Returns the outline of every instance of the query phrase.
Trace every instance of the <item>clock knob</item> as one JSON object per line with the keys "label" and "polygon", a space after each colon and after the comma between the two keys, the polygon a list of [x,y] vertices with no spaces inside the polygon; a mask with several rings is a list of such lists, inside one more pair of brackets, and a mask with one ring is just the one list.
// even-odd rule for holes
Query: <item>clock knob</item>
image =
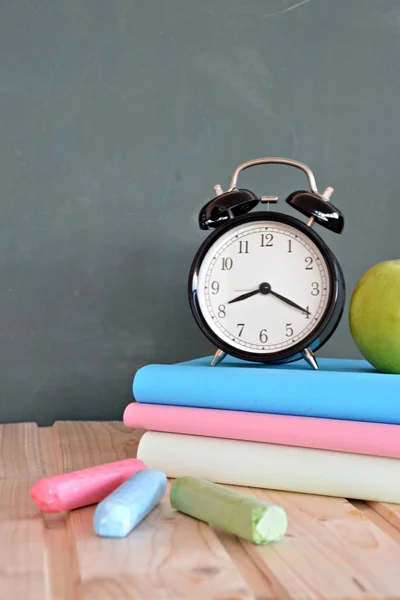
{"label": "clock knob", "polygon": [[314,221],[331,231],[339,234],[342,233],[344,226],[344,218],[342,213],[334,205],[329,202],[329,198],[334,189],[330,189],[321,196],[312,192],[302,190],[291,193],[286,200],[288,204],[306,216],[310,218],[309,223],[311,226]]}
{"label": "clock knob", "polygon": [[215,228],[228,220],[245,214],[251,211],[261,200],[250,190],[242,189],[236,189],[221,193],[221,190],[215,186],[215,190],[219,194],[204,205],[199,214],[199,225],[201,229],[206,230]]}

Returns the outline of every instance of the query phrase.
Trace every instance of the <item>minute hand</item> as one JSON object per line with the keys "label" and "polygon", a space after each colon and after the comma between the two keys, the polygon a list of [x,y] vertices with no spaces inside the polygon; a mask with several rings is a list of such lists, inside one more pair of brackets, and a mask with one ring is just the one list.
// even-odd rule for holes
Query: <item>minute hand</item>
{"label": "minute hand", "polygon": [[291,306],[307,314],[308,315],[310,315],[310,312],[292,301],[289,299],[271,290],[270,294],[276,297]]}

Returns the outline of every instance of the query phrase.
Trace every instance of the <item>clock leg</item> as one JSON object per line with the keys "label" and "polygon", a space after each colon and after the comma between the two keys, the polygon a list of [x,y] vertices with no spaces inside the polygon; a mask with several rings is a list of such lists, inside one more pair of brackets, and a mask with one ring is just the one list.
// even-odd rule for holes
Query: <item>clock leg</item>
{"label": "clock leg", "polygon": [[308,348],[306,348],[302,353],[303,357],[306,361],[313,369],[317,370],[319,369],[318,364],[314,355],[312,351]]}
{"label": "clock leg", "polygon": [[226,354],[226,353],[219,349],[215,352],[215,353],[210,363],[210,366],[216,366],[225,358]]}

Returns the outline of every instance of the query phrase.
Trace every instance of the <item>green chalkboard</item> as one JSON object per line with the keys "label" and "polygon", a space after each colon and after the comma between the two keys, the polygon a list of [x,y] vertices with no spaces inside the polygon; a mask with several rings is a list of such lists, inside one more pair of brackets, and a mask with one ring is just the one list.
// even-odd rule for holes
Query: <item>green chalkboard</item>
{"label": "green chalkboard", "polygon": [[[0,7],[0,365],[0,422],[34,420],[43,425],[57,419],[119,419],[131,396],[131,380],[137,369],[147,363],[190,359],[212,351],[191,317],[186,290],[188,273],[194,254],[206,235],[197,226],[198,209],[213,195],[213,184],[227,185],[235,167],[243,161],[261,156],[283,156],[303,161],[312,168],[319,186],[333,185],[335,192],[333,199],[347,218],[342,237],[320,231],[342,263],[349,291],[368,266],[399,255],[399,182],[400,6],[396,0],[204,0],[149,0],[141,3],[130,0],[4,0]],[[274,166],[245,172],[242,182],[258,193],[284,196],[305,184],[301,173]],[[345,316],[335,336],[324,349],[323,356],[358,357]]]}

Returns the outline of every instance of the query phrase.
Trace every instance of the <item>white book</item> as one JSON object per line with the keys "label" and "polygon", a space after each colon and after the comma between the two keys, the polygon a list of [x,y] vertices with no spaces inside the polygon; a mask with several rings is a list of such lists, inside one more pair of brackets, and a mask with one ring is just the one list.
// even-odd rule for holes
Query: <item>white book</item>
{"label": "white book", "polygon": [[137,456],[150,468],[162,471],[169,477],[173,478],[189,475],[210,480],[217,483],[272,489],[365,500],[372,500],[393,503],[400,503],[400,459],[355,454],[323,450],[245,441],[149,431],[144,434],[140,441]]}

